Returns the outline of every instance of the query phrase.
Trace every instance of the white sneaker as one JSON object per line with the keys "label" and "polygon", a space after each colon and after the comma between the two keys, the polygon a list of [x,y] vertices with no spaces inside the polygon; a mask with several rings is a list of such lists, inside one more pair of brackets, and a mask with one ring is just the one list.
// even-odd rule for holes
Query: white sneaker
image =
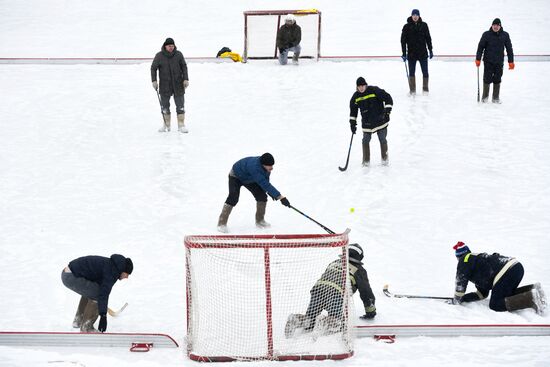
{"label": "white sneaker", "polygon": [[190,131],[184,126],[181,127],[179,127],[178,130],[180,133],[187,133]]}
{"label": "white sneaker", "polygon": [[270,223],[269,223],[264,220],[260,220],[262,221],[256,222],[256,227],[259,228],[267,228],[271,227]]}
{"label": "white sneaker", "polygon": [[225,225],[219,225],[217,228],[219,232],[226,233],[230,232],[229,231],[227,226]]}

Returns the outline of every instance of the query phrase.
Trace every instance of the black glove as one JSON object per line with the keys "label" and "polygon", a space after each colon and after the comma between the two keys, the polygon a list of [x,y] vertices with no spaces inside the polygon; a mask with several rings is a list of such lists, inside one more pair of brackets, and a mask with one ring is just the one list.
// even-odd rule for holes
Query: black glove
{"label": "black glove", "polygon": [[284,197],[281,199],[280,200],[282,204],[283,205],[287,207],[290,207],[290,204],[287,198],[285,197]]}
{"label": "black glove", "polygon": [[366,312],[365,315],[361,316],[360,317],[360,318],[365,320],[368,319],[373,319],[376,315],[376,311],[371,311],[373,312]]}
{"label": "black glove", "polygon": [[392,108],[390,107],[386,107],[384,110],[383,122],[386,123],[390,121],[390,115]]}
{"label": "black glove", "polygon": [[432,59],[433,57],[433,51],[431,50],[429,50],[429,59]]}
{"label": "black glove", "polygon": [[99,327],[98,325],[98,330],[103,333],[104,332],[107,330],[107,318],[105,314],[104,314],[100,316]]}
{"label": "black glove", "polygon": [[403,54],[401,57],[404,62],[408,59],[407,58],[406,54]]}
{"label": "black glove", "polygon": [[350,126],[352,134],[355,134],[357,130],[357,124],[356,120],[350,120],[349,123],[350,121]]}

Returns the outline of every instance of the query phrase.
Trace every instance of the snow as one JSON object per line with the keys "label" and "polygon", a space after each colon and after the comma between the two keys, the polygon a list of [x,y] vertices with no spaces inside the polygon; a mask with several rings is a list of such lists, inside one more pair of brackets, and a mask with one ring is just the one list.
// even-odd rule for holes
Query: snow
{"label": "snow", "polygon": [[[0,331],[69,331],[79,297],[61,285],[60,272],[69,261],[80,256],[120,253],[134,259],[135,273],[114,286],[109,305],[116,310],[128,301],[129,306],[118,319],[109,318],[109,332],[165,332],[182,344],[185,334],[184,235],[216,233],[216,221],[227,194],[227,174],[234,160],[271,151],[276,161],[271,182],[300,210],[337,232],[352,228],[350,238],[366,249],[366,265],[377,300],[377,324],[419,323],[548,324],[550,316],[537,316],[531,309],[508,314],[490,311],[487,300],[459,307],[428,300],[386,299],[381,290],[387,282],[392,292],[452,296],[456,261],[451,247],[461,239],[475,252],[497,252],[517,258],[526,267],[522,285],[538,281],[550,288],[550,274],[547,269],[550,168],[549,125],[550,97],[542,88],[550,83],[550,64],[539,62],[518,62],[514,71],[504,70],[500,104],[477,104],[476,69],[472,62],[430,61],[430,95],[409,98],[403,65],[394,61],[348,62],[303,62],[298,66],[279,67],[274,60],[245,64],[189,63],[190,85],[186,98],[188,134],[156,133],[162,122],[157,98],[150,84],[149,65],[0,65],[0,120],[3,128],[0,137],[0,276],[2,293]],[[1,3],[0,12],[0,57],[152,57],[167,36],[172,36],[185,56],[214,56],[223,45],[242,52],[242,11],[251,9],[318,8],[323,12],[322,54],[327,55],[399,55],[399,32],[412,8],[419,8],[432,33],[435,54],[474,54],[481,33],[488,29],[493,18],[500,16],[518,54],[549,54],[545,26],[550,18],[550,6],[543,0],[520,3],[508,1],[451,3],[425,0],[411,5],[398,1],[349,4],[331,1],[174,1],[154,1],[35,1]],[[456,338],[406,338],[389,345],[369,339],[356,340],[354,358],[322,365],[363,366],[457,366],[478,364],[544,366],[550,359],[547,337],[513,337],[491,338],[460,337]],[[349,169],[341,174],[349,142],[348,103],[358,75],[390,92],[395,101],[388,134],[390,166],[381,166],[376,136],[371,142],[372,166],[364,170],[360,164],[360,137],[355,136]],[[191,365],[183,348],[136,354],[116,349],[57,349],[0,347],[0,366],[44,366],[65,365],[170,366]],[[324,233],[319,226],[276,202],[268,202],[266,219],[273,225],[268,231],[254,228],[254,199],[245,189],[229,220],[230,233]],[[320,365],[320,362],[292,362],[292,366]]]}

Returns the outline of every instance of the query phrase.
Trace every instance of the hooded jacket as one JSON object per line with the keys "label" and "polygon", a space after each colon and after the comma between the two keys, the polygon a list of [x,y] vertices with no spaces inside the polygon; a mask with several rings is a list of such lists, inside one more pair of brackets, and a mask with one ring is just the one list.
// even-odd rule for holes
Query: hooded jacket
{"label": "hooded jacket", "polygon": [[163,95],[173,95],[180,96],[184,94],[185,90],[183,84],[183,80],[189,80],[186,62],[181,52],[175,47],[172,53],[167,52],[163,44],[160,52],[156,54],[151,66],[151,79],[153,82],[157,80],[157,69],[159,76],[159,93]]}
{"label": "hooded jacket", "polygon": [[99,256],[86,256],[78,258],[70,262],[68,266],[74,276],[87,279],[98,284],[100,288],[98,299],[98,309],[100,315],[105,315],[107,312],[109,295],[113,286],[120,277],[121,273],[124,272],[126,264],[126,258],[118,254],[113,254],[110,258]]}
{"label": "hooded jacket", "polygon": [[504,49],[506,49],[509,64],[514,62],[514,56],[513,49],[510,37],[508,33],[504,31],[502,27],[498,32],[494,32],[491,27],[488,31],[484,32],[479,42],[475,60],[481,60],[483,55],[483,61],[498,64],[503,64],[504,58]]}
{"label": "hooded jacket", "polygon": [[415,60],[426,59],[428,55],[427,49],[431,51],[432,49],[432,41],[427,23],[423,22],[420,16],[417,22],[412,21],[412,16],[407,18],[407,23],[403,26],[401,38],[402,55],[408,55],[409,59]]}

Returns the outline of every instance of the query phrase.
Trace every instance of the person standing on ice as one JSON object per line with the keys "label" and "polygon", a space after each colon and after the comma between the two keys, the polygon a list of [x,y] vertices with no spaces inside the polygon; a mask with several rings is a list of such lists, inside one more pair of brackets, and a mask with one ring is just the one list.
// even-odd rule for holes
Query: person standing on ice
{"label": "person standing on ice", "polygon": [[482,56],[484,62],[483,85],[482,102],[486,104],[489,94],[490,84],[493,83],[493,88],[492,103],[501,103],[499,97],[501,80],[503,73],[504,53],[504,49],[506,49],[509,67],[509,71],[515,68],[513,48],[509,34],[503,30],[500,18],[493,19],[491,27],[488,31],[484,32],[479,42],[475,61],[476,67],[480,67]]}
{"label": "person standing on ice", "polygon": [[401,37],[402,58],[405,63],[408,59],[409,69],[409,74],[408,78],[411,96],[416,94],[416,81],[415,76],[416,62],[419,61],[423,76],[423,92],[427,93],[429,89],[428,56],[430,60],[433,58],[432,41],[427,23],[423,22],[418,9],[413,9],[411,16],[407,18],[407,22],[403,27]]}
{"label": "person standing on ice", "polygon": [[285,18],[285,24],[280,27],[277,33],[276,44],[279,50],[279,63],[282,65],[287,65],[288,51],[293,51],[293,56],[292,60],[294,64],[298,64],[301,48],[300,44],[301,40],[301,27],[296,24],[296,20],[294,14],[288,14]]}
{"label": "person standing on ice", "polygon": [[275,163],[274,158],[270,153],[265,153],[261,156],[247,157],[239,160],[233,165],[228,178],[229,194],[225,202],[218,220],[218,230],[224,233],[228,232],[227,224],[229,216],[234,206],[238,204],[241,186],[246,187],[252,194],[256,200],[257,207],[255,219],[257,228],[266,228],[271,225],[264,219],[266,209],[268,193],[273,200],[279,200],[284,206],[291,207],[288,199],[279,192],[269,181],[271,172]]}
{"label": "person standing on ice", "polygon": [[[75,292],[81,295],[81,297],[73,323],[73,328],[79,328],[83,332],[105,332],[107,329],[107,322],[108,300],[113,286],[117,280],[127,279],[133,270],[133,263],[131,259],[118,254],[112,254],[110,258],[98,256],[84,256],[71,261],[63,270],[61,274],[62,281],[65,286]],[[100,320],[97,331],[93,326],[99,315]]]}
{"label": "person standing on ice", "polygon": [[[290,338],[298,328],[303,328],[306,332],[314,329],[316,323],[322,324],[317,327],[329,333],[340,331],[341,324],[343,300],[342,269],[343,263],[341,258],[330,263],[323,274],[310,291],[310,301],[305,315],[303,314],[292,314],[288,317],[285,329],[285,337]],[[376,315],[375,298],[370,285],[367,273],[363,266],[362,262],[364,255],[362,247],[358,243],[349,244],[348,251],[348,258],[349,276],[352,294],[358,290],[365,309],[365,314],[359,318],[363,319],[373,319]],[[320,316],[323,310],[327,311],[328,316]]]}
{"label": "person standing on ice", "polygon": [[[529,308],[533,308],[538,314],[542,314],[546,305],[546,299],[540,283],[518,287],[524,275],[524,269],[521,263],[514,258],[504,256],[497,253],[490,255],[486,253],[473,254],[464,242],[459,242],[453,247],[458,262],[455,281],[455,291],[454,304],[477,301],[484,299],[491,293],[489,304],[490,309],[500,312],[505,311],[514,311]],[[468,282],[473,282],[477,288],[476,292],[465,293]]]}
{"label": "person standing on ice", "polygon": [[388,164],[388,144],[386,139],[387,135],[387,129],[393,105],[392,97],[384,90],[375,86],[369,86],[363,77],[359,77],[356,82],[356,91],[352,96],[350,102],[350,119],[349,121],[352,134],[355,134],[357,129],[357,118],[359,110],[361,114],[363,137],[362,141],[363,155],[362,163],[365,168],[370,165],[370,149],[369,144],[371,139],[371,135],[376,132],[380,143],[382,160],[383,164]]}
{"label": "person standing on ice", "polygon": [[[164,122],[163,126],[158,131],[163,132],[170,131],[171,118],[170,107],[170,97],[173,96],[176,107],[178,126],[178,131],[182,133],[189,132],[185,125],[185,119],[184,98],[185,90],[189,85],[188,71],[185,59],[181,52],[178,51],[172,38],[167,38],[163,44],[161,50],[155,56],[151,66],[151,73],[152,85],[155,90],[160,93],[160,99]],[[159,74],[160,84],[157,80],[157,69]]]}

